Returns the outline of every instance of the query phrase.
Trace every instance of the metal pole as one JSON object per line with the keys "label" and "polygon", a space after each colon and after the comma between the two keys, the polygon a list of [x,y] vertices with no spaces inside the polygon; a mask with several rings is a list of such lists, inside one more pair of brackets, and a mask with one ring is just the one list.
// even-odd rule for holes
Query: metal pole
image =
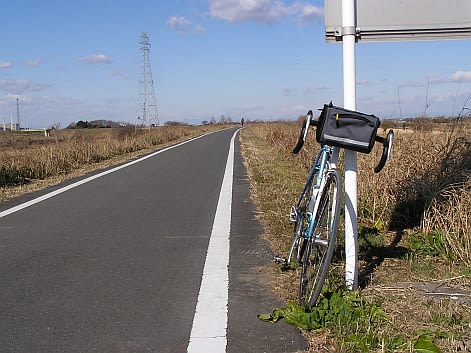
{"label": "metal pole", "polygon": [[[345,251],[346,255],[345,276],[346,284],[348,289],[353,290],[357,288],[358,284],[358,238],[357,215],[357,152],[345,150]],[[356,25],[355,10],[356,0],[342,0],[342,30],[343,52],[343,68],[344,90],[344,108],[352,110],[356,110],[356,72],[355,55]]]}
{"label": "metal pole", "polygon": [[19,98],[16,99],[17,103],[17,124],[15,130],[17,129],[20,130],[21,128],[20,129],[21,124],[20,119],[19,102]]}

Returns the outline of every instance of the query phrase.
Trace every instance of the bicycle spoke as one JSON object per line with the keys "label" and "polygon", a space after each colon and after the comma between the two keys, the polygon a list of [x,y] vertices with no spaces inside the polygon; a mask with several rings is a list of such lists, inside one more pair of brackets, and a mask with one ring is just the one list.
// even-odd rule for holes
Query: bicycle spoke
{"label": "bicycle spoke", "polygon": [[339,201],[340,198],[339,189],[340,180],[337,172],[330,172],[326,177],[325,187],[318,196],[319,198],[319,204],[314,222],[315,222],[312,237],[308,240],[301,273],[300,284],[300,303],[307,308],[314,307],[321,292],[324,281],[327,274],[335,243],[338,228],[340,204]]}

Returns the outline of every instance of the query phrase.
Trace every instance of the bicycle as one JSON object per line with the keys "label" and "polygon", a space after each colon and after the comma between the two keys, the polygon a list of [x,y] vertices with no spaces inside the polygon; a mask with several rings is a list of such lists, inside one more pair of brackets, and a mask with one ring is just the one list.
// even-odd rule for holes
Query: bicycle
{"label": "bicycle", "polygon": [[[339,226],[342,183],[333,158],[334,147],[321,143],[321,148],[315,158],[302,192],[296,205],[291,207],[289,220],[294,223],[294,236],[286,263],[290,264],[293,260],[302,265],[299,286],[299,304],[309,309],[315,306],[322,290],[323,285],[328,272],[336,241]],[[374,140],[383,144],[383,152],[380,160],[374,171],[378,174],[390,158],[394,134],[391,129],[385,138],[380,136],[374,136]],[[318,126],[318,121],[313,120],[313,114],[311,109],[307,114],[300,133],[297,143],[292,152],[295,154],[299,153],[303,146],[310,126]]]}

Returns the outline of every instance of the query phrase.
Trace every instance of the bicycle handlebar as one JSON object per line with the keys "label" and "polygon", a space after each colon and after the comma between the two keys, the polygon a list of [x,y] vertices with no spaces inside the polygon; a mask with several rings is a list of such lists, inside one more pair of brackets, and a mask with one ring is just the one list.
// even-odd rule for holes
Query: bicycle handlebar
{"label": "bicycle handlebar", "polygon": [[317,125],[317,121],[313,120],[313,114],[312,110],[309,110],[303,123],[301,130],[296,146],[293,148],[292,153],[294,154],[298,154],[302,148],[305,142],[307,135],[308,130],[310,125],[318,126]]}
{"label": "bicycle handlebar", "polygon": [[390,160],[392,152],[392,148],[394,136],[394,134],[393,130],[389,130],[389,131],[386,137],[376,136],[374,140],[383,144],[383,149],[381,158],[378,164],[374,169],[374,173],[379,173],[383,168],[385,165],[386,161]]}
{"label": "bicycle handlebar", "polygon": [[[386,162],[391,158],[392,151],[392,147],[394,136],[393,130],[389,130],[386,137],[375,136],[375,142],[382,143],[383,147],[382,155],[378,164],[374,169],[374,173],[379,173],[384,167]],[[309,110],[303,123],[299,137],[297,142],[295,146],[292,151],[293,154],[298,154],[302,148],[306,140],[307,134],[310,126],[318,126],[318,121],[313,119],[313,114],[312,110]]]}

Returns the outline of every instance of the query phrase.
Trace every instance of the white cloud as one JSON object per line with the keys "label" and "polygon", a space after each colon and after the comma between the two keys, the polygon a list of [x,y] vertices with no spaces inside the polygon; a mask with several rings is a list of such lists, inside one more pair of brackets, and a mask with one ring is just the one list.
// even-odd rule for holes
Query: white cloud
{"label": "white cloud", "polygon": [[27,96],[16,94],[8,94],[4,96],[0,96],[0,104],[6,104],[15,103],[16,105],[16,101],[18,98],[20,102],[31,102],[32,100],[32,98]]}
{"label": "white cloud", "polygon": [[471,81],[471,71],[457,71],[451,76],[451,80],[454,82],[460,81],[469,82]]}
{"label": "white cloud", "polygon": [[324,12],[323,8],[317,7],[311,4],[305,4],[302,8],[302,9],[299,15],[299,18],[302,23],[305,23],[315,21],[320,19],[324,16]]}
{"label": "white cloud", "polygon": [[209,6],[210,10],[210,15],[215,18],[227,21],[233,23],[237,23],[251,21],[265,23],[272,23],[289,16],[297,16],[302,23],[312,21],[313,19],[322,17],[323,13],[323,9],[310,4],[303,4],[298,1],[288,5],[285,1],[271,0],[210,0]]}
{"label": "white cloud", "polygon": [[112,62],[111,58],[110,58],[103,54],[94,54],[90,55],[80,58],[80,60],[91,64],[109,64]]}
{"label": "white cloud", "polygon": [[263,110],[264,108],[264,106],[260,104],[250,104],[249,106],[245,107],[245,110],[250,112],[254,112]]}
{"label": "white cloud", "polygon": [[0,68],[9,68],[13,66],[12,62],[4,61],[0,61]]}
{"label": "white cloud", "polygon": [[317,90],[322,91],[329,90],[333,89],[333,87],[325,85],[320,85],[322,86],[319,86],[318,85]]}
{"label": "white cloud", "polygon": [[45,63],[44,62],[42,59],[32,59],[34,60],[30,60],[25,63],[30,67],[36,67],[40,66]]}
{"label": "white cloud", "polygon": [[404,82],[403,82],[398,85],[400,88],[407,87],[423,87],[427,84],[423,81],[419,80],[409,80]]}
{"label": "white cloud", "polygon": [[428,83],[436,85],[443,84],[447,84],[461,82],[471,82],[471,71],[458,71],[449,76],[440,76],[431,78],[427,80],[419,81],[409,81],[404,84],[399,85],[401,86],[408,87],[420,87],[424,86]]}
{"label": "white cloud", "polygon": [[373,82],[372,82],[368,80],[358,80],[356,81],[357,85],[364,86],[369,86],[373,85]]}
{"label": "white cloud", "polygon": [[32,82],[28,80],[0,80],[0,90],[18,94],[25,91],[41,91],[50,87],[46,84],[36,83]]}
{"label": "white cloud", "polygon": [[202,26],[198,25],[195,27],[195,30],[200,33],[202,33],[206,32],[206,28]]}
{"label": "white cloud", "polygon": [[167,24],[173,31],[180,32],[187,32],[191,29],[192,22],[187,19],[183,17],[179,17],[171,16],[167,22]]}
{"label": "white cloud", "polygon": [[127,72],[116,70],[112,71],[110,73],[111,78],[112,77],[125,78],[129,77],[129,74]]}

